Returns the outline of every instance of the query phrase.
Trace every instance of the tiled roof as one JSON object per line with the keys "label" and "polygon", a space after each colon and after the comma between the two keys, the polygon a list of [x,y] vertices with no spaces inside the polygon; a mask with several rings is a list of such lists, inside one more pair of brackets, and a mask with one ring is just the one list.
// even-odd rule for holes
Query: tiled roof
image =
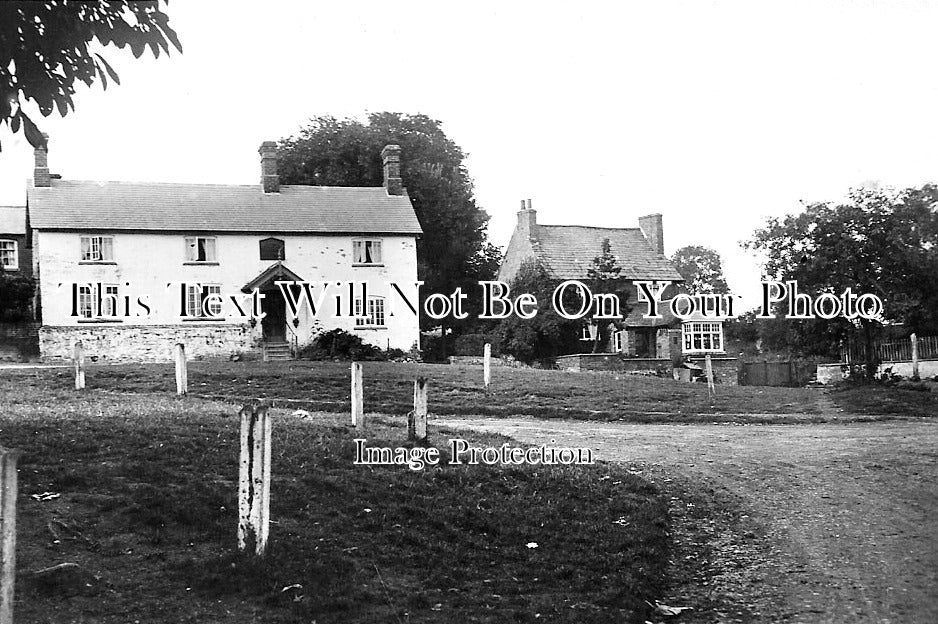
{"label": "tiled roof", "polygon": [[259,185],[228,185],[101,182],[53,180],[51,188],[28,188],[28,202],[32,227],[38,229],[105,230],[160,230],[183,231],[334,233],[361,234],[421,234],[421,229],[408,196],[389,196],[383,187],[330,187],[282,185],[279,193],[264,194]]}
{"label": "tiled roof", "polygon": [[0,206],[0,234],[24,235],[26,232],[26,210],[24,206]]}
{"label": "tiled roof", "polygon": [[618,265],[621,269],[620,277],[632,280],[667,280],[678,281],[683,279],[666,258],[657,253],[638,228],[619,229],[579,226],[557,226],[536,224],[532,243],[536,256],[552,276],[558,279],[584,279],[595,258],[601,255],[603,240],[610,239],[610,252],[617,257]]}
{"label": "tiled roof", "polygon": [[[675,316],[671,311],[671,299],[665,299],[658,304],[657,309],[658,313],[663,318],[643,318],[648,310],[648,304],[644,301],[630,301],[631,308],[624,321],[626,327],[660,327],[665,326],[675,328],[686,322],[722,322],[728,320],[727,316],[714,316],[712,309],[708,310],[708,315],[702,314],[699,310],[690,315],[689,319],[682,319]],[[685,304],[679,304],[678,311],[684,312]]]}

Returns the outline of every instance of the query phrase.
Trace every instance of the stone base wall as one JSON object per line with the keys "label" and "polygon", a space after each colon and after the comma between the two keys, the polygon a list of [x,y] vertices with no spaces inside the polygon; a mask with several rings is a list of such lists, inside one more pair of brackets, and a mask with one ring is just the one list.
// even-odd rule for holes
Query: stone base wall
{"label": "stone base wall", "polygon": [[174,345],[180,342],[186,344],[186,355],[188,359],[226,359],[236,355],[257,355],[259,333],[248,325],[200,323],[182,325],[108,326],[44,326],[39,329],[39,348],[43,362],[71,362],[73,355],[74,344],[81,340],[86,360],[92,362],[172,362]]}
{"label": "stone base wall", "polygon": [[[843,381],[844,377],[843,370],[844,364],[836,363],[832,364],[819,364],[817,370],[817,382],[821,384],[830,384]],[[887,362],[879,365],[878,374],[882,374],[886,368],[892,368],[892,373],[906,378],[912,378],[912,362]],[[938,376],[938,360],[919,360],[919,378],[924,379],[932,379]]]}
{"label": "stone base wall", "polygon": [[[719,356],[711,356],[711,364],[714,376],[715,382],[725,385],[738,385],[739,371],[739,365],[738,358]],[[686,359],[694,364],[704,369],[706,365],[705,356],[691,356]]]}
{"label": "stone base wall", "polygon": [[559,369],[578,372],[585,371],[649,371],[660,372],[667,375],[671,375],[671,359],[653,358],[631,358],[612,353],[599,353],[597,354],[582,354],[559,356],[556,359]]}

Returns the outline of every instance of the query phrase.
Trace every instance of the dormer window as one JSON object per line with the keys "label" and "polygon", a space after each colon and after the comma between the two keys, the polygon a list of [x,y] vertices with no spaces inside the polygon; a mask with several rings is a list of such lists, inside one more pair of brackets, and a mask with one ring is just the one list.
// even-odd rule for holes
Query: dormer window
{"label": "dormer window", "polygon": [[186,237],[186,263],[217,263],[216,248],[216,239],[213,237]]}
{"label": "dormer window", "polygon": [[358,265],[382,265],[382,241],[373,239],[353,240],[353,264]]}
{"label": "dormer window", "polygon": [[80,258],[80,262],[113,262],[113,237],[109,236],[80,236],[81,253]]}
{"label": "dormer window", "polygon": [[13,240],[0,240],[0,266],[4,270],[14,271],[18,269],[17,241]]}
{"label": "dormer window", "polygon": [[261,240],[259,244],[260,250],[260,260],[265,261],[281,261],[285,259],[285,244],[283,240],[271,237]]}

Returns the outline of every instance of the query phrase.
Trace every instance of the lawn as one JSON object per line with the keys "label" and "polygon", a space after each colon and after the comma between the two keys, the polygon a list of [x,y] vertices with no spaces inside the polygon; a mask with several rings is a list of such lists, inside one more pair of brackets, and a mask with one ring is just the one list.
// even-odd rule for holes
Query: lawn
{"label": "lawn", "polygon": [[[143,392],[138,378],[135,394],[117,394],[118,378],[111,377],[106,389],[72,391],[53,372],[54,387],[45,389],[42,375],[7,377],[0,382],[0,443],[21,450],[16,622],[306,622],[643,622],[650,616],[644,601],[663,597],[667,588],[666,569],[670,551],[666,505],[656,488],[620,467],[603,465],[576,467],[441,466],[414,472],[406,467],[353,466],[354,434],[339,415],[315,413],[310,421],[276,410],[273,445],[270,552],[260,561],[235,553],[238,428],[232,404]],[[369,445],[404,446],[405,428],[373,419],[368,432]],[[59,576],[35,577],[30,572],[70,561],[79,566]],[[442,433],[432,432],[444,458],[448,455]],[[475,436],[476,443],[501,444],[504,439]],[[89,374],[89,386],[101,383],[102,370]]]}
{"label": "lawn", "polygon": [[[413,380],[420,375],[430,379],[429,408],[432,414],[455,415],[563,417],[583,419],[647,421],[706,421],[730,419],[721,415],[756,414],[752,417],[733,417],[749,422],[773,422],[779,419],[764,414],[817,415],[822,390],[762,387],[718,386],[711,401],[705,384],[680,383],[669,379],[602,373],[584,373],[500,367],[493,368],[493,383],[487,391],[483,386],[481,367],[373,362],[363,363],[366,411],[402,415],[413,408]],[[281,405],[339,413],[349,411],[349,363],[340,362],[190,362],[189,367],[189,391],[200,396],[230,400],[265,398],[278,400]],[[118,392],[168,392],[176,390],[172,365],[153,365],[91,366],[88,372],[88,387]],[[20,374],[23,384],[66,391],[74,382],[69,369],[45,369]]]}

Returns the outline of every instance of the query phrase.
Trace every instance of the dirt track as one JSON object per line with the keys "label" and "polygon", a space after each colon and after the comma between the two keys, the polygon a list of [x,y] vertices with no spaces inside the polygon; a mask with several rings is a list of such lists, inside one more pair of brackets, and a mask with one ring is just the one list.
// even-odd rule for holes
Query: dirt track
{"label": "dirt track", "polygon": [[[509,435],[522,442],[592,447],[599,459],[626,463],[663,484],[675,507],[692,507],[671,484],[680,483],[685,492],[708,492],[736,507],[744,520],[758,527],[759,539],[747,539],[738,521],[730,532],[715,530],[706,533],[722,564],[710,584],[747,608],[725,619],[775,622],[938,623],[938,422],[910,421],[809,425],[647,425],[518,419],[445,420],[437,425],[475,428]],[[674,515],[676,537],[701,534],[700,519],[679,512]],[[676,600],[693,598],[690,592],[670,597]],[[674,621],[693,620],[682,615]]]}

